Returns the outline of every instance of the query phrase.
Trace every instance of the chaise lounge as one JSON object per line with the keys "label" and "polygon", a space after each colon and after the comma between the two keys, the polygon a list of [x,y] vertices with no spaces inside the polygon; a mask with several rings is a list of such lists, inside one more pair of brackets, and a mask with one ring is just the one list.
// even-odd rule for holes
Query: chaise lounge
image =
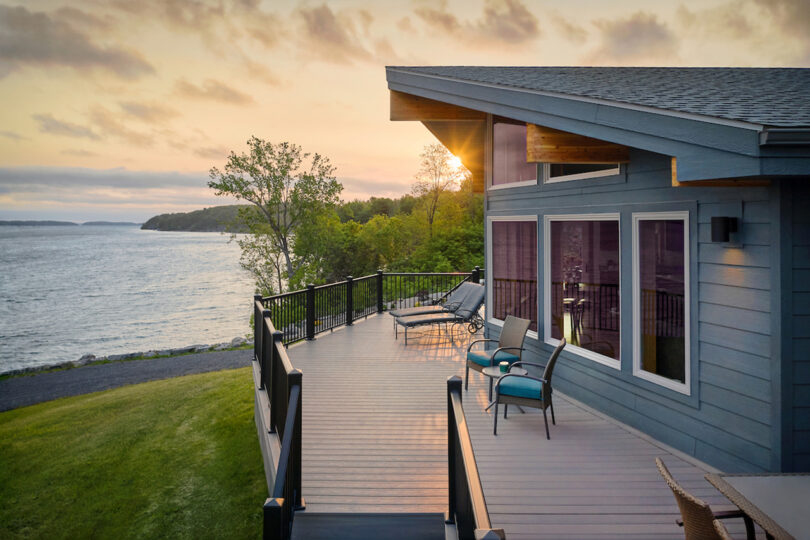
{"label": "chaise lounge", "polygon": [[439,313],[430,313],[418,315],[395,317],[395,336],[398,340],[398,326],[402,326],[405,330],[405,344],[407,347],[407,332],[409,328],[437,324],[467,324],[469,332],[473,333],[483,327],[483,321],[478,312],[483,304],[485,296],[485,289],[483,285],[469,284],[472,288],[459,307],[455,312]]}

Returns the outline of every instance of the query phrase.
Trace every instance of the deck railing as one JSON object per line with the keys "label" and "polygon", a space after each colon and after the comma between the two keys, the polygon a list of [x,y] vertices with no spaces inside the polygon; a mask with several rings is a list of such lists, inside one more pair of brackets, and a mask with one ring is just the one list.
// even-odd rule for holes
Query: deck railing
{"label": "deck railing", "polygon": [[448,427],[448,467],[449,509],[447,519],[448,523],[455,524],[458,540],[490,540],[505,539],[504,529],[493,529],[491,525],[465,416],[463,411],[461,394],[462,380],[457,376],[452,376],[447,381]]}
{"label": "deck railing", "polygon": [[[379,271],[375,274],[357,278],[348,277],[345,281],[319,286],[309,285],[306,289],[268,297],[256,297],[256,302],[265,310],[282,334],[281,340],[285,345],[305,339],[313,339],[316,335],[343,325],[350,325],[357,320],[390,308],[400,308],[440,302],[464,281],[480,282],[484,275],[484,270],[477,267],[471,272],[431,273],[386,273]],[[254,343],[258,351],[261,337],[256,329]],[[259,321],[259,307],[253,319]]]}
{"label": "deck railing", "polygon": [[270,496],[263,507],[265,540],[284,540],[289,539],[295,510],[303,507],[301,488],[302,417],[301,412],[302,372],[293,367],[282,342],[282,333],[275,330],[270,310],[264,309],[261,297],[257,296],[254,300],[255,331],[254,336],[254,356],[259,370],[256,406],[256,421],[260,439],[265,467],[272,469],[275,461],[271,455],[270,436],[274,434],[280,441],[278,458],[275,470],[268,474],[268,488]]}

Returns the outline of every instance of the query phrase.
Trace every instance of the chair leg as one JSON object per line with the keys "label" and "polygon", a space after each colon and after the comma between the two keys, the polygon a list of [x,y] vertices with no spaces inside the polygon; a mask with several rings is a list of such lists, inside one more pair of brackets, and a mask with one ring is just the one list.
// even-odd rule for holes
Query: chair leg
{"label": "chair leg", "polygon": [[465,370],[465,390],[468,390],[469,370],[469,365],[466,365]]}
{"label": "chair leg", "polygon": [[552,424],[555,425],[556,425],[555,417],[554,415],[553,402],[550,401],[549,404],[550,410],[551,408]]}
{"label": "chair leg", "polygon": [[494,419],[494,425],[493,434],[497,436],[497,430],[498,410],[498,396],[496,396],[494,404],[495,404]]}
{"label": "chair leg", "polygon": [[489,381],[489,391],[488,395],[490,403],[492,401],[493,381],[494,380],[490,377],[488,377]]}
{"label": "chair leg", "polygon": [[543,411],[545,426],[545,428],[547,436],[547,440],[550,440],[550,437],[548,425],[546,411],[545,407],[543,407]]}
{"label": "chair leg", "polygon": [[743,518],[745,524],[746,532],[746,536],[747,540],[755,540],[756,536],[753,521],[748,515],[744,515]]}

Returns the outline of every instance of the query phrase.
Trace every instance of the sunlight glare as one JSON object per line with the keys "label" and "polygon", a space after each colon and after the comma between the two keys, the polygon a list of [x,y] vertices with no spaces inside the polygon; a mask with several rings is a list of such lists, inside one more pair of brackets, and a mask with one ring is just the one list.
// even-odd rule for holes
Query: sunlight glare
{"label": "sunlight glare", "polygon": [[450,158],[449,163],[454,169],[458,169],[462,167],[464,167],[460,158],[454,155]]}

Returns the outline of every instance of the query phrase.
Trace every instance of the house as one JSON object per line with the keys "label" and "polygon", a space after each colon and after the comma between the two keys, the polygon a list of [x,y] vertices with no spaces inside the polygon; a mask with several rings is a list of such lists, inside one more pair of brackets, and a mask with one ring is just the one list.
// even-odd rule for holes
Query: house
{"label": "house", "polygon": [[421,121],[473,174],[475,189],[485,193],[486,231],[487,333],[495,336],[508,313],[533,321],[526,347],[532,360],[543,360],[563,336],[569,343],[555,373],[556,389],[711,465],[728,472],[810,470],[810,69],[510,67],[387,67],[391,121]]}

